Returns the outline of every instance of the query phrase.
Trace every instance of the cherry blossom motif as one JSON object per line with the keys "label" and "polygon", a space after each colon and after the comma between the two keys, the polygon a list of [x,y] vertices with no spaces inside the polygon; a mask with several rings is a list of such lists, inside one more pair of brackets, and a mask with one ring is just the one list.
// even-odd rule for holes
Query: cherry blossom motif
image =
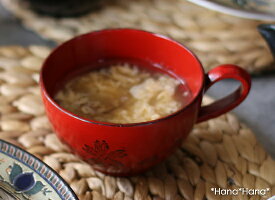
{"label": "cherry blossom motif", "polygon": [[125,167],[124,166],[119,160],[123,158],[128,155],[124,149],[120,149],[112,151],[110,149],[108,143],[104,140],[101,141],[97,140],[93,143],[93,146],[92,146],[85,144],[83,148],[84,152],[85,151],[92,156],[88,159],[90,163],[91,163],[96,167],[107,169],[111,172],[118,171],[123,170],[121,169]]}

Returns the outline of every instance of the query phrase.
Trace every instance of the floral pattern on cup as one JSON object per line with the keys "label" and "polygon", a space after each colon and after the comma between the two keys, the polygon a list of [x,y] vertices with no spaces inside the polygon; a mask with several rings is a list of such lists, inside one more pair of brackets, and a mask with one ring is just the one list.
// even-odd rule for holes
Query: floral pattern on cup
{"label": "floral pattern on cup", "polygon": [[126,151],[123,149],[111,150],[108,144],[105,140],[95,140],[92,146],[85,144],[83,148],[84,151],[88,153],[88,154],[92,156],[87,160],[91,163],[96,167],[99,168],[107,168],[113,171],[114,170],[118,171],[116,170],[123,168],[123,164],[120,161],[120,159],[126,157],[127,155]]}

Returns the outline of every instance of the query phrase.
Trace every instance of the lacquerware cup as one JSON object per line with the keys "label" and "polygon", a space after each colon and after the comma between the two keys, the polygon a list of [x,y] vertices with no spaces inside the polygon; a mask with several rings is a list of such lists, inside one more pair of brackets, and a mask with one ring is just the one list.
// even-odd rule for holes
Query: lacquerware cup
{"label": "lacquerware cup", "polygon": [[[57,47],[49,56],[44,63],[41,73],[40,83],[43,99],[48,117],[60,139],[69,146],[71,150],[93,166],[97,170],[108,174],[121,176],[137,174],[146,170],[162,161],[176,149],[188,135],[195,124],[218,116],[231,110],[241,103],[249,93],[251,82],[249,74],[238,66],[226,64],[217,67],[205,74],[202,65],[196,56],[182,44],[163,36],[139,30],[127,29],[116,29],[94,32],[79,36]],[[65,77],[87,66],[100,60],[117,59],[130,59],[128,58],[142,60],[153,63],[158,63],[167,71],[173,72],[179,79],[184,79],[192,93],[192,101],[180,110],[168,116],[155,120],[141,123],[123,124],[115,124],[90,120],[78,116],[60,107],[53,99],[57,87]],[[240,87],[234,92],[226,97],[206,106],[201,106],[202,97],[207,89],[215,83],[224,79],[235,79],[241,83]]]}

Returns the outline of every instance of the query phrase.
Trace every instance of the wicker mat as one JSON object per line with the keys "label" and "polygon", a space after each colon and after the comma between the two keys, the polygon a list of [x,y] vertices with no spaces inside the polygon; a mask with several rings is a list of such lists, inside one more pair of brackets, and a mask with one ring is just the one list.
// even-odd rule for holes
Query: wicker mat
{"label": "wicker mat", "polygon": [[[122,178],[107,176],[95,171],[87,164],[70,153],[67,148],[60,143],[53,131],[45,115],[39,92],[39,88],[37,83],[39,76],[38,72],[42,61],[49,53],[49,49],[44,47],[32,46],[26,49],[21,47],[0,47],[0,111],[1,115],[0,124],[0,138],[19,146],[36,155],[60,174],[71,186],[81,200],[87,200],[91,199],[98,200],[110,199],[121,200],[171,200],[236,199],[240,200],[245,199],[266,199],[275,194],[275,162],[257,142],[252,131],[243,124],[239,122],[237,118],[230,113],[210,121],[196,125],[189,137],[175,153],[164,162],[145,174],[136,177]],[[215,195],[211,188],[230,188],[269,189],[265,197],[249,195],[227,196],[221,196]]]}
{"label": "wicker mat", "polygon": [[239,65],[251,72],[255,73],[275,68],[271,65],[273,59],[270,52],[266,44],[257,31],[256,26],[263,22],[238,18],[208,10],[192,4],[184,0],[111,0],[100,10],[79,18],[71,18],[55,19],[38,15],[32,12],[24,1],[20,0],[0,0],[4,4],[6,8],[10,10],[20,19],[26,27],[37,32],[46,38],[51,39],[57,42],[63,42],[77,35],[100,29],[123,27],[137,28],[163,34],[173,38],[183,43],[193,50],[199,57],[207,70],[221,64],[230,63]]}

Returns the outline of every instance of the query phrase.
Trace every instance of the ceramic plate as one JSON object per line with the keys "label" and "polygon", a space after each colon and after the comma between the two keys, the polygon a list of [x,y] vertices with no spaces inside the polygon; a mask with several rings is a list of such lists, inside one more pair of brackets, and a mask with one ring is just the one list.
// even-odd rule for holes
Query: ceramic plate
{"label": "ceramic plate", "polygon": [[66,183],[54,171],[41,161],[35,157],[21,149],[4,141],[0,140],[0,200],[75,200],[79,199],[76,196]]}
{"label": "ceramic plate", "polygon": [[262,20],[275,21],[275,0],[187,0],[189,1],[204,7],[217,11],[236,16],[245,18]]}

